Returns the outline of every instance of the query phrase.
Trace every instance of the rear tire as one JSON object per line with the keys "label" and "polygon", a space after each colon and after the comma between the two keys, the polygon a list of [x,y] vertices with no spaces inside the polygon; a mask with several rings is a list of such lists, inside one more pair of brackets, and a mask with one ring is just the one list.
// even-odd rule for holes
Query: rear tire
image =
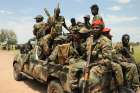
{"label": "rear tire", "polygon": [[47,90],[47,93],[64,93],[64,91],[60,83],[56,80],[53,80],[49,82]]}
{"label": "rear tire", "polygon": [[20,72],[20,67],[18,63],[15,63],[13,67],[13,75],[15,80],[17,81],[21,81],[23,76],[22,75]]}

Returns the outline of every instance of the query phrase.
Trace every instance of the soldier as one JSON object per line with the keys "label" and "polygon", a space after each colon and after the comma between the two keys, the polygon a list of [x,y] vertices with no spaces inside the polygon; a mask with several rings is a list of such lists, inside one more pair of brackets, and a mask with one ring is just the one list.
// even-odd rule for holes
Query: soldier
{"label": "soldier", "polygon": [[[71,43],[67,43],[70,41],[66,41],[66,38],[64,41],[60,41],[63,39],[57,38],[60,40],[59,45],[58,43],[52,52],[48,59],[48,62],[51,62],[55,64],[60,64],[64,66],[68,66],[69,64],[69,68],[68,81],[70,84],[70,88],[74,91],[77,91],[78,85],[78,80],[80,75],[77,75],[76,71],[80,68],[81,69],[83,68],[85,61],[79,58],[79,55],[76,49],[74,48],[73,47]],[[79,72],[78,74],[80,74]],[[78,92],[74,92],[76,93]],[[67,42],[64,42],[65,41]]]}
{"label": "soldier", "polygon": [[[103,91],[106,91],[105,93],[109,93],[110,92],[106,92],[109,90],[109,77],[107,81],[107,73],[111,70],[109,70],[111,66],[112,58],[112,44],[111,40],[109,40],[106,36],[102,35],[102,32],[103,28],[101,23],[97,21],[94,22],[97,24],[93,24],[94,35],[92,40],[92,37],[89,37],[87,41],[87,55],[90,55],[91,52],[91,63],[97,63],[98,65],[91,67],[89,78],[89,79],[91,82],[91,84],[95,84],[96,85],[92,87],[98,88],[96,90],[106,89]],[[92,46],[92,50],[90,53],[89,46]],[[94,93],[94,91],[92,92]],[[99,86],[101,87],[98,87]]]}
{"label": "soldier", "polygon": [[76,33],[77,33],[79,29],[78,30],[78,26],[76,22],[75,18],[71,18],[71,26],[69,27],[70,33],[73,33],[71,34]]}
{"label": "soldier", "polygon": [[[119,64],[115,61],[114,60],[111,62],[112,68],[112,69],[114,73],[115,76],[114,77],[116,80],[117,85],[116,83],[116,85],[121,92],[121,90],[122,86],[123,88],[124,82],[123,74],[122,67],[119,65],[121,64]],[[110,34],[110,30],[112,29],[109,28],[105,28],[102,30],[102,34],[108,38],[108,39],[112,40],[112,35]],[[113,56],[114,52],[112,49],[112,54]]]}
{"label": "soldier", "polygon": [[122,47],[121,51],[122,53],[125,57],[126,58],[127,58],[129,62],[131,62],[136,63],[134,57],[133,58],[134,51],[133,47],[129,44],[130,38],[131,37],[127,34],[124,34],[122,37]]}
{"label": "soldier", "polygon": [[69,37],[70,41],[72,41],[72,45],[74,49],[75,48],[78,52],[79,48],[78,50],[80,43],[80,39],[79,32],[80,28],[77,24],[75,18],[71,18],[71,26],[69,28],[70,32]]}
{"label": "soldier", "polygon": [[45,58],[49,55],[50,51],[50,46],[49,48],[50,44],[49,46],[49,41],[51,41],[52,37],[50,34],[51,29],[49,24],[44,22],[43,21],[44,17],[41,15],[39,15],[35,17],[36,21],[36,25],[35,23],[33,33],[36,37],[37,39],[37,45],[40,47],[41,51],[40,49],[41,53],[40,59],[45,60]]}
{"label": "soldier", "polygon": [[[116,54],[113,59],[117,61],[115,62],[119,62],[119,63],[122,67],[123,68],[123,72],[125,72],[124,77],[124,78],[126,81],[125,80],[125,85],[127,85],[127,87],[135,90],[136,92],[139,87],[139,77],[137,67],[133,62],[127,59],[126,54],[125,55],[121,52],[124,51],[122,44],[116,44],[116,46],[114,48],[116,52]],[[123,42],[129,42],[126,40],[125,41],[123,40]],[[125,38],[121,38],[123,39],[124,39]]]}
{"label": "soldier", "polygon": [[[54,49],[51,54],[48,58],[48,61],[55,62],[56,63],[60,63],[58,61],[60,60],[57,59],[59,55],[57,54],[59,54],[59,50],[61,47],[61,46],[65,45],[63,46],[67,46],[70,48],[67,48],[71,50],[69,51],[70,53],[71,54],[75,53],[75,55],[78,55],[78,52],[72,47],[71,43],[68,43],[65,38],[64,35],[63,37],[59,38],[61,37],[57,38],[54,39],[55,45]],[[68,51],[65,53],[65,55],[68,55],[69,53],[67,53]],[[61,51],[64,51],[65,49],[64,48],[66,47],[63,47],[64,50]],[[56,61],[57,61],[58,62],[56,62]]]}
{"label": "soldier", "polygon": [[87,29],[86,27],[82,27],[79,32],[79,36],[80,40],[78,45],[79,45],[78,49],[76,50],[78,51],[81,58],[85,60],[86,60],[86,53],[85,55],[86,51],[86,41],[89,36],[89,35],[91,31],[91,29]]}
{"label": "soldier", "polygon": [[58,4],[58,7],[54,9],[54,16],[50,17],[49,16],[48,23],[51,24],[51,33],[56,37],[60,35],[62,35],[62,26],[68,30],[68,27],[66,26],[65,19],[63,16],[60,16],[60,9]]}
{"label": "soldier", "polygon": [[84,18],[84,25],[87,29],[91,29],[92,27],[90,23],[90,15],[85,15]]}
{"label": "soldier", "polygon": [[38,40],[45,35],[49,33],[48,31],[50,30],[48,30],[49,28],[47,24],[48,23],[43,22],[44,17],[41,15],[39,15],[34,18],[36,20],[36,24],[34,24],[33,29],[34,27],[33,32],[34,36],[35,35]]}
{"label": "soldier", "polygon": [[94,16],[92,22],[92,26],[96,20],[101,21],[102,25],[101,25],[104,29],[105,25],[104,27],[104,22],[101,16],[98,14],[99,8],[97,4],[95,4],[90,7],[92,15]]}

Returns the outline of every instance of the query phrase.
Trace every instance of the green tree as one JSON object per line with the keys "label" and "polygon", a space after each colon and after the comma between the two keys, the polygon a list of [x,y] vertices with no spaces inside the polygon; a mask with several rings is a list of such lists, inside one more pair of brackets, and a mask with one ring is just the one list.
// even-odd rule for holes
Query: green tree
{"label": "green tree", "polygon": [[8,30],[7,37],[7,43],[12,45],[16,45],[17,43],[17,37],[14,31],[10,30],[9,32]]}
{"label": "green tree", "polygon": [[8,37],[7,32],[7,30],[3,29],[1,29],[0,32],[0,42],[2,42],[2,43],[7,41],[8,38],[6,37]]}

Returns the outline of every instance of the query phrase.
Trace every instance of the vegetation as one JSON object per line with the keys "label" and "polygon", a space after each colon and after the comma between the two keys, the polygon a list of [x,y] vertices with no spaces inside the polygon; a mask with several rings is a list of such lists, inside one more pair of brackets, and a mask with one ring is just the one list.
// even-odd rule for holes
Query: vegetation
{"label": "vegetation", "polygon": [[9,48],[11,48],[12,47],[13,49],[13,45],[14,47],[17,43],[17,37],[14,31],[6,29],[1,29],[0,32],[0,45],[2,49],[5,48],[9,50]]}
{"label": "vegetation", "polygon": [[140,44],[139,46],[135,46],[134,49],[134,56],[135,58],[137,63],[140,63]]}

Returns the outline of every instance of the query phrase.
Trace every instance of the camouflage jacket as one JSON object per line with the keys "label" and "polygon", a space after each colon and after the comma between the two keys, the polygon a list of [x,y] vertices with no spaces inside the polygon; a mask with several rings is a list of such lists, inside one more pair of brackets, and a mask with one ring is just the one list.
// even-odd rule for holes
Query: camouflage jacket
{"label": "camouflage jacket", "polygon": [[47,25],[45,22],[40,22],[35,24],[34,23],[33,30],[33,34],[38,38],[42,37],[45,33],[45,31],[44,31]]}
{"label": "camouflage jacket", "polygon": [[73,33],[78,32],[79,31],[79,27],[76,25],[72,26],[72,24],[69,28],[70,32]]}
{"label": "camouflage jacket", "polygon": [[56,20],[55,17],[53,17],[55,16],[51,17],[48,19],[48,23],[50,23],[52,27],[51,32],[59,35],[62,34],[62,27],[65,23],[65,18],[63,16],[59,16]]}
{"label": "camouflage jacket", "polygon": [[135,62],[135,58],[133,56],[134,50],[133,52],[133,47],[129,45],[128,47],[124,47],[122,43],[118,43],[114,46],[114,50],[117,57],[114,56],[114,59],[119,59],[122,63],[122,61],[126,62],[130,62],[131,64],[132,61]]}
{"label": "camouflage jacket", "polygon": [[92,38],[90,36],[87,40],[87,49],[86,47],[87,51],[87,55],[89,53],[88,49],[89,50],[88,46],[89,47],[91,43],[92,45],[91,60],[92,62],[96,61],[94,62],[98,61],[96,62],[101,61],[103,61],[105,63],[110,63],[112,60],[112,44],[111,40],[109,40],[106,36],[102,35],[101,35],[98,40],[94,41],[90,39]]}

